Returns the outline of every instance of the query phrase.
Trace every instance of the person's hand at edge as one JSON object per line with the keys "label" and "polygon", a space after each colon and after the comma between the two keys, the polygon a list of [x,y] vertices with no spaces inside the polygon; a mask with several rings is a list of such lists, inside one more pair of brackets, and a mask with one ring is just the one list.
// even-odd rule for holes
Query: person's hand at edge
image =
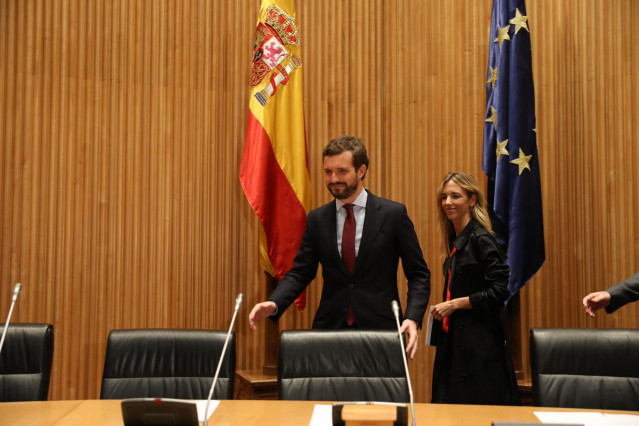
{"label": "person's hand at edge", "polygon": [[606,307],[610,305],[611,294],[606,291],[597,291],[589,294],[583,298],[583,308],[585,313],[591,317],[595,317],[595,311]]}

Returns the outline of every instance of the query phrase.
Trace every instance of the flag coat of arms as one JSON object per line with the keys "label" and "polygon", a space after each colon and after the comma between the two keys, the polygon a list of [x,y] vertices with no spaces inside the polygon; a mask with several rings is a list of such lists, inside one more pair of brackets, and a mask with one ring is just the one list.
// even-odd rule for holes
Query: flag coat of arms
{"label": "flag coat of arms", "polygon": [[488,200],[491,207],[491,220],[498,240],[507,252],[507,262],[511,269],[509,288],[512,297],[538,271],[545,259],[545,252],[539,160],[537,148],[537,136],[530,36],[524,0],[494,0],[492,13],[488,70],[486,83],[487,101],[484,127],[483,170],[488,178]]}
{"label": "flag coat of arms", "polygon": [[[311,195],[304,121],[301,48],[293,0],[263,0],[254,39],[251,79],[251,92],[243,152],[240,168],[240,181],[247,198],[260,221],[260,260],[263,268],[279,281],[292,266],[306,225],[306,216],[311,206]],[[302,311],[305,305],[305,293],[294,303]]]}

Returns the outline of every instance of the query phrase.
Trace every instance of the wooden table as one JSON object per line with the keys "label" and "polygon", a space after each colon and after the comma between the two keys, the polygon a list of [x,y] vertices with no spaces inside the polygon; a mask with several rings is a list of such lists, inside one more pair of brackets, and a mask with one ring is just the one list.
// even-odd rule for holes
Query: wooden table
{"label": "wooden table", "polygon": [[[0,404],[0,423],[8,425],[36,425],[40,426],[55,425],[123,425],[119,400],[86,400],[81,401],[13,402]],[[299,401],[246,400],[227,400],[221,402],[209,421],[210,426],[231,425],[308,425],[310,421],[315,404],[331,404],[327,402]],[[414,405],[418,425],[435,424],[439,426],[490,426],[493,421],[505,421],[538,422],[533,411],[603,411],[580,409],[576,410],[522,406],[517,407],[432,404],[419,403]],[[637,415],[637,412],[629,412],[604,410],[608,413],[627,414]]]}

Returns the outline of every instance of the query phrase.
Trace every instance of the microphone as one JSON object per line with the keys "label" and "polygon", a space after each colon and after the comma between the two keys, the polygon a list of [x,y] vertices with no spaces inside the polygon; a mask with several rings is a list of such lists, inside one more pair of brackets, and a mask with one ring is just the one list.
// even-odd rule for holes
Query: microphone
{"label": "microphone", "polygon": [[21,291],[21,287],[22,287],[21,283],[17,283],[14,288],[12,299],[12,302],[16,302],[19,295]]}
{"label": "microphone", "polygon": [[240,292],[236,298],[233,316],[225,341],[220,357],[212,384],[210,390],[205,407],[204,416],[204,421],[203,425],[208,426],[208,413],[209,405],[211,401],[220,370],[221,368],[225,353],[230,337],[236,317],[243,300],[243,294]]}
{"label": "microphone", "polygon": [[412,426],[416,425],[415,415],[414,408],[414,402],[412,389],[407,362],[406,354],[402,342],[402,336],[401,329],[399,321],[399,305],[397,301],[393,300],[391,304],[391,307],[396,321],[398,332],[400,339],[400,349],[402,353],[403,360],[408,386],[410,402],[412,422]]}
{"label": "microphone", "polygon": [[236,298],[236,301],[234,309],[234,313],[237,313],[242,303],[243,299],[243,294],[241,293],[240,292]]}
{"label": "microphone", "polygon": [[17,283],[14,288],[9,312],[0,341],[0,354],[2,349],[7,332],[10,321],[15,304],[19,295],[21,291],[21,287],[22,287],[21,283]]}

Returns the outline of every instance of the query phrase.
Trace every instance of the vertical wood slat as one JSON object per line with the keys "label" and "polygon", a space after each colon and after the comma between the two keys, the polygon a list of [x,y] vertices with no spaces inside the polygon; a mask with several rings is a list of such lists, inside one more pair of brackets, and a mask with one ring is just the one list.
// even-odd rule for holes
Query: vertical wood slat
{"label": "vertical wood slat", "polygon": [[[236,293],[245,293],[245,305],[237,323],[239,368],[262,367],[264,330],[249,331],[246,317],[252,305],[266,297],[257,254],[257,221],[244,197],[237,177],[246,120],[252,40],[259,7],[258,0],[173,2],[74,0],[11,0],[0,2],[0,278],[0,307],[9,305],[11,287],[20,280],[24,285],[14,321],[54,323],[56,338],[51,399],[96,398],[99,392],[106,337],[110,329],[138,327],[227,328]],[[491,0],[326,2],[321,0],[296,4],[302,40],[307,139],[314,206],[330,200],[321,176],[321,148],[332,137],[349,132],[366,140],[371,156],[371,169],[365,183],[374,193],[406,203],[433,275],[431,303],[440,301],[443,284],[433,191],[443,175],[453,169],[469,171],[482,181],[481,152]],[[527,1],[532,41],[547,253],[542,269],[521,294],[521,350],[526,370],[530,326],[635,327],[639,322],[637,305],[591,320],[582,314],[579,301],[589,291],[605,288],[637,270],[639,263],[639,172],[639,46],[632,28],[639,19],[639,5],[635,0]],[[411,370],[417,401],[430,401],[430,380],[434,349],[421,346]],[[286,312],[280,329],[309,327],[321,293],[321,278],[309,286],[309,304],[305,313]],[[401,291],[405,293],[405,278],[399,273]]]}

